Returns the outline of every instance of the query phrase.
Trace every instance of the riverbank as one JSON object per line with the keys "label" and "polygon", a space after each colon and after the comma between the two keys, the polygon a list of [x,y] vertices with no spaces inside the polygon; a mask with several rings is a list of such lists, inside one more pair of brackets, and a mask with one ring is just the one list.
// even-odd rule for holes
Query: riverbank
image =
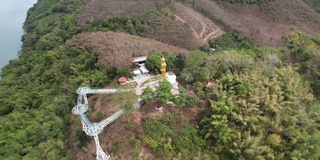
{"label": "riverbank", "polygon": [[8,64],[10,60],[14,59],[18,57],[18,53],[21,49],[22,44],[21,39],[21,38],[24,33],[23,28],[22,30],[23,22],[25,21],[28,9],[34,5],[37,1],[38,0],[14,0],[16,1],[8,0],[3,0],[0,7],[0,18],[3,24],[6,24],[4,25],[0,25],[0,38],[1,36],[0,43],[0,69],[4,66]]}

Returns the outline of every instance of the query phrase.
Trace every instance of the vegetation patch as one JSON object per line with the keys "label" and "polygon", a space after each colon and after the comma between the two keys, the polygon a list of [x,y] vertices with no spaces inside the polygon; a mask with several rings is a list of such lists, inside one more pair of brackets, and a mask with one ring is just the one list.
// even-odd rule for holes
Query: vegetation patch
{"label": "vegetation patch", "polygon": [[214,1],[221,2],[235,3],[250,4],[258,4],[260,5],[265,3],[269,1],[270,0],[216,0]]}
{"label": "vegetation patch", "polygon": [[141,86],[145,86],[143,85],[146,84],[150,82],[157,81],[162,79],[162,76],[155,76],[157,77],[153,77],[145,81],[141,84]]}
{"label": "vegetation patch", "polygon": [[72,42],[68,43],[69,48],[76,48],[81,51],[88,51],[97,55],[97,66],[109,70],[109,71],[115,68],[127,67],[129,68],[132,64],[133,57],[141,56],[146,55],[155,51],[164,51],[172,53],[183,52],[187,52],[186,50],[181,48],[170,45],[165,44],[160,42],[148,39],[130,35],[129,34],[112,32],[104,32],[84,33],[76,36]]}
{"label": "vegetation patch", "polygon": [[182,156],[186,159],[191,159],[196,158],[201,155],[201,158],[208,157],[213,154],[210,150],[205,147],[205,141],[199,136],[195,127],[190,126],[186,120],[182,116],[181,112],[174,112],[170,113],[165,113],[163,117],[159,118],[149,117],[145,117],[142,124],[144,130],[144,134],[140,136],[141,141],[147,145],[156,154],[158,158],[164,159],[173,158],[182,158]]}

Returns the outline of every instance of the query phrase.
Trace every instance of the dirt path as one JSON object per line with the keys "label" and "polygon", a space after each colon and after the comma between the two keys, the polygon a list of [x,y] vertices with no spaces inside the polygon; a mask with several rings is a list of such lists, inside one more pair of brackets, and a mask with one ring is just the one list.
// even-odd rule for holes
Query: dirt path
{"label": "dirt path", "polygon": [[[175,15],[175,16],[177,19],[178,20],[182,22],[183,23],[189,24],[181,18],[179,16]],[[190,27],[190,28],[197,38],[200,39],[200,37],[194,29]]]}
{"label": "dirt path", "polygon": [[199,19],[199,17],[195,15],[196,18],[200,21],[202,26],[202,30],[200,34],[199,35],[200,37],[204,37],[203,36],[206,31],[206,24],[203,20],[202,21],[200,17]]}
{"label": "dirt path", "polygon": [[218,37],[222,35],[224,32],[223,32],[219,30],[218,31],[212,32],[202,40],[205,42],[206,42],[210,39],[213,39]]}
{"label": "dirt path", "polygon": [[[202,44],[206,43],[209,39],[215,38],[223,34],[223,31],[212,26],[210,26],[210,29],[207,29],[207,25],[204,21],[199,18],[198,20],[200,21],[202,26],[202,30],[200,34],[197,33],[194,29],[190,27],[190,28],[195,35],[199,40],[202,40]],[[183,23],[189,24],[186,21],[179,17],[180,16],[175,15],[176,19],[182,22]],[[207,36],[203,37],[204,35],[204,33],[209,32],[207,31],[212,30]]]}
{"label": "dirt path", "polygon": [[212,22],[212,21],[198,13],[191,8],[187,7],[180,3],[175,3],[174,7],[178,8],[179,11],[175,13],[176,20],[180,21],[187,24],[203,46],[209,39],[215,38],[223,34],[223,31]]}

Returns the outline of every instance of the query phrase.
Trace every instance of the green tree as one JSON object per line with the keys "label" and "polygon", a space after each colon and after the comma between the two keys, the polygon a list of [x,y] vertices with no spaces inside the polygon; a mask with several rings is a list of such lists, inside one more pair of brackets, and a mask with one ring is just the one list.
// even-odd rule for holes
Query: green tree
{"label": "green tree", "polygon": [[163,104],[164,104],[170,101],[172,97],[172,93],[171,90],[173,87],[170,82],[169,82],[166,80],[162,80],[158,88],[156,89],[155,94],[155,101],[160,103]]}
{"label": "green tree", "polygon": [[145,88],[140,96],[141,100],[142,99],[147,103],[149,103],[153,101],[154,99],[154,94],[153,90],[149,87]]}
{"label": "green tree", "polygon": [[117,68],[116,72],[117,76],[118,76],[122,77],[120,76],[129,77],[132,75],[129,69],[125,67],[121,67],[123,68]]}
{"label": "green tree", "polygon": [[179,94],[175,96],[173,96],[172,100],[174,104],[176,104],[178,106],[182,107],[186,106],[186,92],[183,88],[179,88],[179,90],[178,88]]}
{"label": "green tree", "polygon": [[208,57],[208,54],[204,52],[198,51],[192,51],[186,55],[186,62],[185,66],[186,66],[180,74],[178,78],[179,81],[185,83],[193,83],[196,81],[197,75],[202,73],[198,73],[205,61]]}
{"label": "green tree", "polygon": [[205,67],[201,67],[196,73],[195,77],[195,81],[200,82],[207,82],[209,81],[211,76],[210,69]]}
{"label": "green tree", "polygon": [[308,106],[316,102],[310,92],[310,88],[304,82],[296,71],[291,67],[278,69],[266,76],[263,71],[255,70],[245,71],[239,75],[228,74],[223,76],[216,81],[218,89],[211,98],[210,103],[210,113],[201,121],[201,133],[207,140],[207,142],[215,148],[216,152],[221,154],[220,158],[225,159],[248,159],[251,157],[257,157],[261,159],[302,159],[312,157],[318,159],[320,155],[315,153],[320,150],[319,141],[319,136],[320,132],[316,130],[314,119],[308,116]]}
{"label": "green tree", "polygon": [[135,28],[130,18],[129,18],[126,23],[126,30],[131,34],[136,35],[137,34],[135,30]]}
{"label": "green tree", "polygon": [[167,67],[167,71],[173,71],[175,70],[176,60],[175,56],[173,54],[163,53],[154,53],[150,55],[149,55],[147,59],[145,64],[147,68],[151,71],[156,73],[160,73],[161,65],[161,59],[163,56],[166,60]]}
{"label": "green tree", "polygon": [[145,64],[147,68],[151,71],[156,73],[160,73],[161,61],[161,56],[158,54],[152,54],[150,55],[149,55],[147,59]]}
{"label": "green tree", "polygon": [[182,53],[179,53],[176,57],[175,68],[174,70],[177,75],[179,75],[181,71],[185,68],[186,64],[186,55]]}

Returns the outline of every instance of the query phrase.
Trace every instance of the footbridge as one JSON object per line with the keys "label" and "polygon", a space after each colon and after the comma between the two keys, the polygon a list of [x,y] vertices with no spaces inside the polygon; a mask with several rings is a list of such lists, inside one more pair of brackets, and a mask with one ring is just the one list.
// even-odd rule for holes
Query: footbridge
{"label": "footbridge", "polygon": [[[93,123],[89,120],[85,114],[86,111],[88,111],[89,107],[87,96],[87,94],[113,94],[119,92],[124,92],[133,91],[130,89],[92,89],[88,87],[80,87],[76,92],[78,95],[77,101],[77,105],[73,107],[72,112],[73,114],[78,115],[80,116],[83,129],[83,130],[87,135],[92,136],[94,137],[96,146],[96,159],[99,160],[107,160],[111,157],[109,153],[103,151],[100,145],[98,135],[102,132],[104,127],[105,127],[120,117],[124,113],[123,109],[104,119],[99,122],[95,123]],[[132,106],[136,109],[139,104],[138,101],[137,103]]]}

